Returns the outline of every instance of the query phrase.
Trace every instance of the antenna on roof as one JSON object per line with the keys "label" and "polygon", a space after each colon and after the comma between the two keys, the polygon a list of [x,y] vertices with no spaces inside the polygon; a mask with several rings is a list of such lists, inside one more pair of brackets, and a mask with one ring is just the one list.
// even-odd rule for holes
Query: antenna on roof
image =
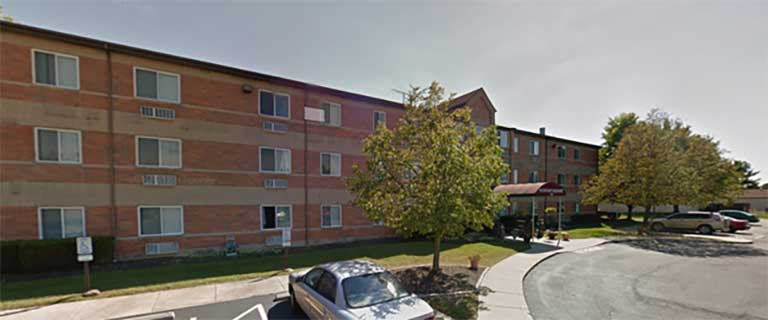
{"label": "antenna on roof", "polygon": [[401,94],[401,103],[405,104],[405,103],[407,92],[402,90],[397,89],[393,89],[391,90],[397,93]]}

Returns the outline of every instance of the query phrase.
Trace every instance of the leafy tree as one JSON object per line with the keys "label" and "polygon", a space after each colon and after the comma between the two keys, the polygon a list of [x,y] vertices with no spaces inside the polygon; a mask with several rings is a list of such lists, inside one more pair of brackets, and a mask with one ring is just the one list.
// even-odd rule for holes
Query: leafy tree
{"label": "leafy tree", "polygon": [[768,190],[768,182],[766,183],[764,183],[761,188],[761,189],[765,189]]}
{"label": "leafy tree", "polygon": [[639,120],[638,115],[631,113],[622,113],[615,117],[609,118],[608,124],[604,127],[604,131],[602,134],[603,141],[603,146],[599,151],[599,157],[600,163],[603,163],[609,159],[615,152],[623,136],[626,129],[637,123]]}
{"label": "leafy tree", "polygon": [[760,178],[755,177],[761,172],[753,170],[751,165],[748,161],[736,160],[735,159],[734,164],[739,172],[742,174],[742,178],[740,182],[744,189],[758,189],[760,185]]}
{"label": "leafy tree", "polygon": [[492,225],[496,213],[509,204],[505,195],[491,191],[492,187],[500,182],[500,177],[509,169],[500,156],[502,151],[497,142],[498,138],[494,127],[488,127],[478,133],[466,107],[452,112],[448,110],[450,99],[444,100],[444,88],[434,81],[428,88],[412,87],[406,98],[404,117],[393,131],[381,126],[363,142],[363,152],[368,155],[365,168],[353,166],[354,173],[347,181],[348,188],[355,197],[353,202],[362,209],[371,221],[381,221],[402,236],[423,235],[432,238],[434,242],[433,272],[439,271],[440,245],[444,238],[463,234],[468,228],[476,230]]}
{"label": "leafy tree", "polygon": [[8,16],[8,15],[4,13],[2,6],[0,6],[0,20],[3,20],[8,22],[12,22],[15,20],[10,16]]}

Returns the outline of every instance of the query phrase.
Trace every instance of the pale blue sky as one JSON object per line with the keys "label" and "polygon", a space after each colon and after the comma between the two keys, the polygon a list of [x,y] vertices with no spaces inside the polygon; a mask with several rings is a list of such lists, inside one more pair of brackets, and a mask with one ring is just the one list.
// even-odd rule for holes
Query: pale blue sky
{"label": "pale blue sky", "polygon": [[545,125],[550,134],[600,144],[600,133],[608,117],[626,111],[644,114],[654,105],[687,121],[696,131],[717,137],[733,157],[747,160],[762,171],[763,182],[768,181],[768,1],[513,1],[481,2],[286,1],[280,2],[240,1],[223,2],[119,1],[115,2],[11,1],[0,1],[6,13],[22,23],[249,69],[388,99],[400,100],[394,89],[406,89],[409,84],[426,84],[436,79],[451,91],[461,93],[483,86],[498,110],[497,123],[532,130]]}

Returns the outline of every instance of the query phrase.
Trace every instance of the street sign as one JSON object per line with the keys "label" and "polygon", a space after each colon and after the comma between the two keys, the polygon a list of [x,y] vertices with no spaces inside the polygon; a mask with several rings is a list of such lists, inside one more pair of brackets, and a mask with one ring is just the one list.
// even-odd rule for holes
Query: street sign
{"label": "street sign", "polygon": [[93,253],[92,241],[91,237],[78,237],[76,238],[77,248],[77,254],[80,255],[92,255]]}
{"label": "street sign", "polygon": [[291,245],[291,230],[289,229],[283,229],[282,232],[282,246],[285,247],[290,247]]}

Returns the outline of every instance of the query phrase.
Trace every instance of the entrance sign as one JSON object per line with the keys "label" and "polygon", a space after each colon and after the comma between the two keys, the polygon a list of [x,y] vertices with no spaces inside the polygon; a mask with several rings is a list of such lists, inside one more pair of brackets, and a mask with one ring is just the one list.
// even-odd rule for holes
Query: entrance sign
{"label": "entrance sign", "polygon": [[285,247],[290,247],[291,245],[291,230],[289,229],[283,229],[282,232],[282,246]]}

